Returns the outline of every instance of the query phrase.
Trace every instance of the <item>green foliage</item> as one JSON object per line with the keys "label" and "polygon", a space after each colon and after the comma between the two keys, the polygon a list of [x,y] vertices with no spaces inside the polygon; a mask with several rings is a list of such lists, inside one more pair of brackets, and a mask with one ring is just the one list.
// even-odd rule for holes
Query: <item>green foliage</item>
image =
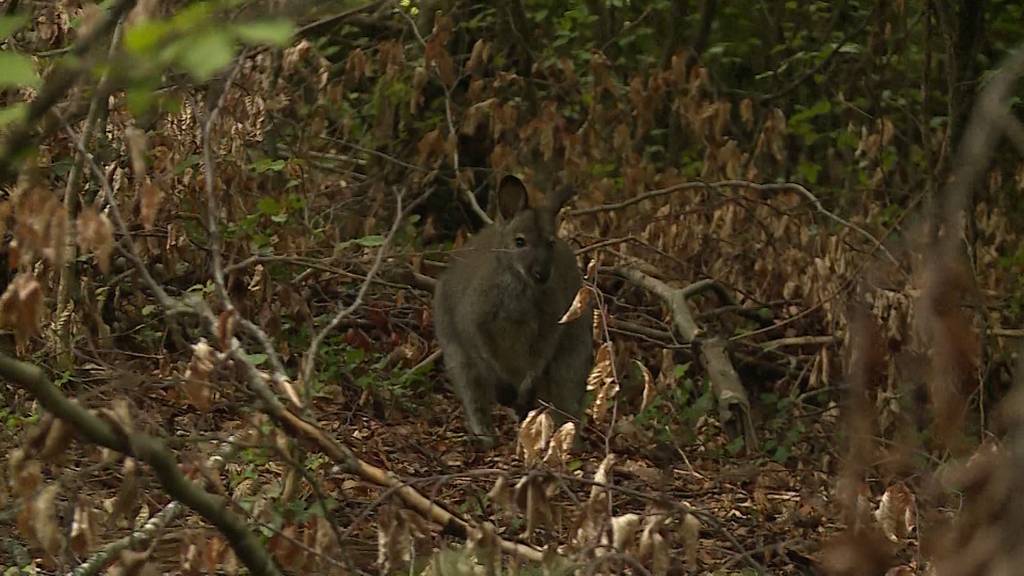
{"label": "green foliage", "polygon": [[24,86],[35,87],[39,85],[40,81],[30,58],[24,55],[9,51],[0,51],[0,87],[20,87]]}
{"label": "green foliage", "polygon": [[23,27],[30,21],[27,15],[22,14],[20,15],[0,15],[0,40],[5,39],[9,37]]}
{"label": "green foliage", "polygon": [[796,398],[792,396],[781,397],[772,391],[758,395],[758,407],[771,415],[767,420],[766,426],[768,434],[763,441],[762,450],[774,461],[780,464],[785,464],[793,455],[793,451],[797,444],[805,441],[806,427],[802,412],[796,410]]}
{"label": "green foliage", "polygon": [[318,366],[318,379],[311,385],[315,395],[323,392],[326,384],[335,384],[339,382],[352,382],[359,390],[368,392],[376,396],[383,396],[403,406],[415,405],[422,396],[422,391],[428,383],[426,379],[431,366],[424,366],[417,370],[410,371],[400,366],[394,366],[387,354],[369,351],[342,343],[342,337],[328,339],[329,344],[321,353],[321,360]]}
{"label": "green foliage", "polygon": [[155,105],[154,84],[166,69],[182,70],[199,82],[208,80],[229,65],[239,52],[240,45],[282,47],[289,44],[295,32],[295,26],[291,21],[283,19],[266,19],[243,22],[225,22],[225,10],[237,2],[193,2],[167,19],[146,21],[128,28],[125,34],[124,44],[132,63],[133,85],[127,94],[134,113],[140,113]]}
{"label": "green foliage", "polygon": [[[695,380],[689,375],[690,363],[673,366],[674,383],[662,390],[647,409],[636,416],[636,424],[653,431],[663,441],[677,441],[692,442],[698,440],[694,430],[697,421],[711,412],[714,407],[715,400],[709,385],[705,381]],[[680,434],[679,438],[668,437],[671,433]]]}

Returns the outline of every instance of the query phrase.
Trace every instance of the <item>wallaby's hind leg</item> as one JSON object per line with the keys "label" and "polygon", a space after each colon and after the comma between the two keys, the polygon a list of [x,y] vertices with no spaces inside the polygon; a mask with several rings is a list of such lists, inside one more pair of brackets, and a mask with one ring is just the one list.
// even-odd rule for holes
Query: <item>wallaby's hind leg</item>
{"label": "wallaby's hind leg", "polygon": [[447,373],[454,389],[463,406],[468,430],[474,435],[474,441],[485,450],[493,447],[496,440],[494,436],[491,413],[494,402],[493,386],[486,382],[474,367],[472,361],[457,347],[452,347],[445,351],[444,359]]}

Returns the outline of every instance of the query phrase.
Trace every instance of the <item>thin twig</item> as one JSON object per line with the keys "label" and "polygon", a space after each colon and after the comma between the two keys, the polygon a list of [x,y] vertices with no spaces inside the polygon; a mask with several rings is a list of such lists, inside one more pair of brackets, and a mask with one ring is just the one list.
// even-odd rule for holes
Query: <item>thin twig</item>
{"label": "thin twig", "polygon": [[567,216],[579,216],[617,210],[651,199],[683,191],[699,189],[716,190],[724,188],[747,188],[763,192],[789,191],[798,193],[809,201],[817,211],[835,222],[860,234],[884,254],[894,264],[902,270],[898,260],[880,241],[865,229],[836,215],[825,208],[818,198],[804,186],[793,182],[764,184],[741,180],[726,180],[715,182],[689,181],[646,192],[620,202],[566,211]]}
{"label": "thin twig", "polygon": [[316,357],[319,348],[323,341],[344,319],[355,311],[361,305],[370,285],[378,273],[403,219],[404,213],[402,207],[402,194],[398,192],[397,197],[396,215],[391,227],[383,243],[378,250],[374,262],[361,285],[354,301],[347,306],[339,307],[332,320],[316,334],[310,343],[303,360],[300,379],[307,391],[311,382]]}
{"label": "thin twig", "polygon": [[[80,279],[77,273],[77,249],[75,223],[80,211],[80,199],[82,176],[86,159],[79,153],[76,157],[66,183],[64,193],[64,201],[67,224],[67,236],[65,240],[65,261],[60,272],[60,276],[56,309],[56,328],[61,348],[59,361],[70,363],[73,356],[72,325],[73,302],[77,297],[80,290]],[[110,90],[110,69],[103,72],[90,101],[87,114],[80,137],[82,147],[87,147],[91,141],[100,112],[101,105],[105,107]],[[123,28],[122,21],[118,19],[107,52],[110,61],[119,46]]]}
{"label": "thin twig", "polygon": [[783,88],[773,94],[767,95],[762,99],[766,100],[777,99],[788,94],[799,87],[826,67],[847,43],[852,38],[864,30],[870,24],[877,8],[877,4],[860,25],[846,33],[825,58],[815,66]]}
{"label": "thin twig", "polygon": [[78,434],[95,444],[132,456],[148,465],[162,486],[170,496],[196,512],[220,530],[238,557],[254,575],[279,576],[281,572],[260,540],[239,516],[228,510],[224,497],[210,493],[184,475],[179,459],[162,441],[139,430],[127,428],[124,424],[103,418],[65,396],[49,379],[40,367],[0,355],[0,376],[30,392],[48,412],[70,424]]}
{"label": "thin twig", "polygon": [[207,113],[202,125],[202,143],[205,168],[205,181],[207,201],[207,212],[206,225],[209,241],[212,275],[216,291],[226,312],[237,320],[239,326],[259,343],[272,367],[271,377],[275,385],[297,406],[301,406],[301,402],[290,382],[277,350],[264,330],[239,314],[226,288],[225,271],[218,223],[219,205],[217,201],[216,178],[216,161],[213,150],[212,135],[213,125],[220,115],[231,87],[240,69],[245,55],[244,50],[236,59],[213,106]]}
{"label": "thin twig", "polygon": [[[472,210],[487,226],[494,222],[481,207],[471,189],[463,184],[462,179],[459,174],[460,162],[458,148],[458,139],[453,117],[451,92],[449,87],[438,74],[438,82],[444,91],[445,99],[445,115],[450,138],[455,144],[452,151],[453,170],[455,175],[455,184]],[[425,49],[427,44],[414,20],[404,11],[399,11],[408,22],[416,38]]]}

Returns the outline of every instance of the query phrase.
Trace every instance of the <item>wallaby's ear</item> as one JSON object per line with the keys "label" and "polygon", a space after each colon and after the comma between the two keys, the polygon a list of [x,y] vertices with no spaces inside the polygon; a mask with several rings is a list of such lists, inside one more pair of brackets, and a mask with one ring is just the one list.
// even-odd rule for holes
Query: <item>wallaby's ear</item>
{"label": "wallaby's ear", "polygon": [[498,192],[498,206],[500,214],[505,220],[511,220],[518,212],[528,207],[528,197],[526,188],[522,181],[517,177],[513,175],[506,175],[502,179],[499,185]]}

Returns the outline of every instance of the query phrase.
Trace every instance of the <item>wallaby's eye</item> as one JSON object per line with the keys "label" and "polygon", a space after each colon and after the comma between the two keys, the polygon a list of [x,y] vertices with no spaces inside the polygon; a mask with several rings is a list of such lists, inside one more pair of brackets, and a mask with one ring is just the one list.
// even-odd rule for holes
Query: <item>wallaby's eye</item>
{"label": "wallaby's eye", "polygon": [[515,246],[518,248],[522,248],[526,246],[526,240],[524,236],[520,235],[518,235],[515,239]]}
{"label": "wallaby's eye", "polygon": [[553,238],[551,238],[547,240],[547,243],[548,247],[553,247],[555,244],[555,239]]}

